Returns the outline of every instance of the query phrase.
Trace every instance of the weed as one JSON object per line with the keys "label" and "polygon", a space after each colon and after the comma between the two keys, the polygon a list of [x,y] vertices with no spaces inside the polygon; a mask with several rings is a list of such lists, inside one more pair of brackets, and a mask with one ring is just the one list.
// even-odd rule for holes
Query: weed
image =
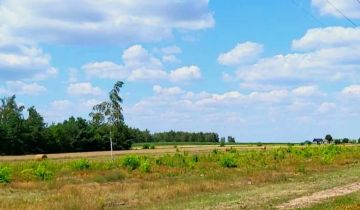
{"label": "weed", "polygon": [[155,145],[153,144],[151,144],[149,148],[151,149],[155,149]]}
{"label": "weed", "polygon": [[223,141],[220,142],[220,147],[224,147],[225,146],[225,142]]}
{"label": "weed", "polygon": [[8,167],[4,167],[0,166],[0,183],[9,183],[11,180],[11,173],[9,168]]}
{"label": "weed", "polygon": [[212,149],[212,154],[217,155],[219,152],[219,150],[215,149],[213,151]]}
{"label": "weed", "polygon": [[150,148],[150,144],[144,144],[142,147],[142,149],[149,149]]}
{"label": "weed", "polygon": [[237,165],[235,159],[233,155],[224,155],[224,156],[220,158],[220,165],[223,167],[232,168],[237,167]]}
{"label": "weed", "polygon": [[81,159],[76,161],[75,160],[73,167],[74,169],[79,170],[85,170],[90,168],[90,162],[86,159]]}
{"label": "weed", "polygon": [[149,173],[151,169],[151,166],[149,162],[147,161],[145,161],[141,163],[139,170],[143,173]]}
{"label": "weed", "polygon": [[134,170],[138,168],[139,168],[140,164],[140,158],[137,156],[133,155],[129,155],[124,158],[122,162],[122,166],[125,167],[130,170]]}
{"label": "weed", "polygon": [[39,179],[43,181],[52,179],[52,178],[54,174],[54,173],[46,168],[45,165],[38,165],[38,166],[33,172],[35,176]]}

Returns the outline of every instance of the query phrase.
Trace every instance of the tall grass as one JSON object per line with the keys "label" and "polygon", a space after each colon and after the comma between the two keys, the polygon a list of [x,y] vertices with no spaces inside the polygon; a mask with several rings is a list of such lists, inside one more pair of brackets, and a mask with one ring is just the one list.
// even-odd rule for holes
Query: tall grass
{"label": "tall grass", "polygon": [[236,168],[237,173],[248,174],[263,173],[267,172],[296,173],[303,173],[335,164],[339,165],[358,162],[360,159],[360,147],[349,147],[333,145],[313,146],[294,147],[290,146],[265,150],[240,150],[230,149],[226,151],[214,150],[213,152],[205,154],[191,154],[178,152],[172,155],[168,154],[157,156],[148,156],[130,155],[119,157],[114,160],[98,160],[94,159],[90,160],[85,159],[73,160],[60,160],[28,161],[0,162],[0,182],[23,181],[38,180],[45,181],[68,176],[81,176],[83,178],[100,172],[105,176],[106,171],[113,173],[114,170],[118,170],[125,174],[131,173],[136,175],[138,171],[143,176],[154,173],[158,176],[164,176],[167,174],[176,172],[176,174],[197,173],[208,174],[211,167],[213,171],[220,171],[224,168]]}

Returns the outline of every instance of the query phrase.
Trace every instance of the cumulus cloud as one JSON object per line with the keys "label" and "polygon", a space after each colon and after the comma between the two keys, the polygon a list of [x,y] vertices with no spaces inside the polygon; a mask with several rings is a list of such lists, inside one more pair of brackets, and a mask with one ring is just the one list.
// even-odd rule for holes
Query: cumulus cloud
{"label": "cumulus cloud", "polygon": [[92,86],[92,84],[88,82],[83,82],[85,83],[73,83],[68,85],[67,90],[68,94],[73,95],[101,95],[102,93],[102,91],[100,87],[96,87]]}
{"label": "cumulus cloud", "polygon": [[[254,64],[238,66],[233,77],[241,81],[243,86],[258,88],[263,86],[268,87],[290,87],[302,85],[309,83],[320,83],[337,81],[341,80],[346,81],[358,80],[359,76],[357,72],[360,66],[360,42],[356,41],[358,38],[350,34],[359,32],[357,28],[337,28],[321,28],[310,30],[301,38],[293,41],[293,48],[307,51],[300,53],[281,54],[270,57],[259,58]],[[231,78],[232,76],[228,74],[226,78]]]}
{"label": "cumulus cloud", "polygon": [[[267,91],[254,91],[250,92],[235,90],[231,90],[219,93],[213,92],[189,92],[183,89],[176,87],[163,87],[158,85],[153,87],[154,95],[143,99],[132,105],[128,106],[124,109],[126,118],[130,124],[136,124],[155,131],[169,129],[177,124],[177,128],[193,129],[197,130],[208,129],[212,129],[220,133],[227,133],[227,129],[235,130],[241,139],[245,139],[249,137],[257,137],[258,132],[265,132],[263,129],[269,124],[273,124],[270,129],[275,129],[279,128],[279,132],[284,129],[289,129],[295,132],[294,127],[304,126],[309,130],[314,129],[315,134],[322,128],[320,124],[333,123],[332,119],[339,119],[354,113],[360,114],[358,108],[351,108],[347,102],[341,98],[335,97],[338,93],[324,94],[315,86],[303,86],[287,89],[279,89]],[[153,124],[155,120],[160,120],[164,123],[158,124]],[[256,126],[256,131],[252,128]],[[345,111],[344,107],[349,108]],[[304,125],[304,121],[308,122]]]}
{"label": "cumulus cloud", "polygon": [[12,79],[28,79],[41,80],[46,78],[57,74],[57,69],[56,69],[50,65],[50,55],[43,53],[41,49],[34,46],[26,45],[19,43],[14,44],[0,45],[0,67],[1,79],[7,80]]}
{"label": "cumulus cloud", "polygon": [[11,95],[15,94],[22,95],[38,95],[46,91],[47,89],[43,86],[36,83],[27,83],[20,81],[8,81],[5,83],[5,87],[0,87],[0,93],[4,94],[5,95]]}
{"label": "cumulus cloud", "polygon": [[170,72],[170,80],[175,82],[186,81],[196,79],[200,79],[201,77],[201,73],[199,67],[192,65],[190,66],[185,66],[177,69]]}
{"label": "cumulus cloud", "polygon": [[[360,27],[354,28],[348,28],[337,26],[339,27],[333,27],[319,28],[309,29],[304,36],[299,39],[292,41],[292,48],[298,50],[312,50],[322,48],[328,48],[346,46],[356,45],[360,45]],[[359,10],[360,12],[360,7]]]}
{"label": "cumulus cloud", "polygon": [[342,15],[331,5],[332,4],[350,18],[354,18],[359,19],[360,17],[360,4],[355,0],[331,0],[331,4],[327,0],[312,0],[311,3],[314,8],[316,8],[321,15],[326,15],[338,17],[342,18]]}
{"label": "cumulus cloud", "polygon": [[143,80],[170,80],[175,82],[195,79],[199,79],[201,77],[201,73],[199,67],[195,66],[185,66],[172,71],[169,73],[164,70],[163,63],[156,57],[143,47],[140,45],[133,45],[125,50],[122,55],[123,64],[117,64],[113,62],[108,61],[96,62],[89,63],[82,66],[82,68],[88,76],[101,78],[108,79],[118,79],[122,80],[125,79],[130,81]]}
{"label": "cumulus cloud", "polygon": [[184,92],[183,91],[180,87],[178,87],[175,86],[175,87],[164,88],[159,85],[155,85],[154,87],[153,85],[153,90],[156,94],[161,95],[176,95]]}
{"label": "cumulus cloud", "polygon": [[320,94],[320,92],[318,86],[312,85],[308,86],[302,86],[294,89],[294,90],[291,92],[297,96],[315,96]]}
{"label": "cumulus cloud", "polygon": [[352,86],[345,87],[342,91],[342,92],[344,95],[353,96],[360,96],[360,85],[350,85]]}
{"label": "cumulus cloud", "polygon": [[5,25],[14,34],[40,42],[68,44],[124,43],[137,42],[157,41],[171,37],[174,30],[191,31],[213,27],[215,23],[212,12],[209,11],[208,4],[208,0],[204,0],[194,1],[190,0],[178,1],[169,1],[165,0],[155,1],[145,1],[137,0],[129,1],[125,0],[113,1],[79,0],[70,4],[61,0],[48,0],[40,1],[30,0],[26,1],[18,0],[5,0],[0,2],[0,25]]}
{"label": "cumulus cloud", "polygon": [[240,43],[238,44],[232,49],[228,52],[224,53],[221,53],[218,58],[218,62],[221,64],[229,66],[236,66],[238,65],[250,63],[256,61],[256,60],[262,52],[263,50],[263,46],[257,43],[251,42],[246,42],[244,43]]}

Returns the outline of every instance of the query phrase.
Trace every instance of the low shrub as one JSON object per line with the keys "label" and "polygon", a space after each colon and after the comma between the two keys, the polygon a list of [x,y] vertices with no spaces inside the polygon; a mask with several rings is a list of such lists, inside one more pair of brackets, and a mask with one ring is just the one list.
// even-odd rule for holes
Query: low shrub
{"label": "low shrub", "polygon": [[139,168],[140,164],[140,158],[137,156],[133,155],[129,155],[124,158],[122,162],[122,166],[130,170],[134,170],[138,168]]}
{"label": "low shrub", "polygon": [[11,180],[11,173],[9,168],[8,167],[4,167],[0,166],[0,183],[9,183]]}
{"label": "low shrub", "polygon": [[142,147],[142,149],[149,149],[150,148],[150,144],[144,144]]}
{"label": "low shrub", "polygon": [[149,162],[147,161],[145,161],[141,163],[140,168],[139,167],[140,172],[145,173],[149,173],[151,169],[151,166]]}
{"label": "low shrub", "polygon": [[220,147],[224,147],[225,146],[225,142],[223,141],[220,142]]}
{"label": "low shrub", "polygon": [[151,149],[155,149],[155,145],[153,144],[151,144],[149,148]]}
{"label": "low shrub", "polygon": [[216,155],[219,154],[219,150],[215,149],[213,149],[212,152],[212,154]]}
{"label": "low shrub", "polygon": [[224,156],[220,158],[220,165],[223,167],[232,168],[237,167],[237,166],[234,156],[230,155],[224,155]]}
{"label": "low shrub", "polygon": [[199,160],[199,156],[197,155],[192,155],[192,162],[193,162],[197,163]]}
{"label": "low shrub", "polygon": [[79,170],[85,170],[90,168],[90,162],[86,159],[81,159],[76,161],[75,160],[73,167],[74,169]]}
{"label": "low shrub", "polygon": [[52,179],[52,178],[54,174],[53,172],[49,170],[43,165],[38,165],[38,167],[33,171],[34,175],[35,176],[39,179],[43,181]]}

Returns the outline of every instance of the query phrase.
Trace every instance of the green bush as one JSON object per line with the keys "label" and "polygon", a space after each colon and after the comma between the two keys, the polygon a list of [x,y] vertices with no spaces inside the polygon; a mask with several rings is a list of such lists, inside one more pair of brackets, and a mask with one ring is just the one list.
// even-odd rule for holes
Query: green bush
{"label": "green bush", "polygon": [[223,167],[232,168],[237,167],[237,165],[235,159],[233,155],[224,155],[224,156],[220,158],[220,165]]}
{"label": "green bush", "polygon": [[213,149],[212,152],[212,154],[216,155],[219,154],[219,150],[215,149]]}
{"label": "green bush", "polygon": [[34,175],[39,179],[43,181],[46,180],[50,180],[53,176],[54,175],[52,171],[48,170],[44,165],[39,165],[34,171]]}
{"label": "green bush", "polygon": [[334,143],[337,144],[341,144],[341,140],[339,139],[335,139]]}
{"label": "green bush", "polygon": [[199,161],[199,156],[195,154],[196,155],[192,155],[192,162],[196,162],[195,163]]}
{"label": "green bush", "polygon": [[220,142],[220,147],[224,147],[225,146],[225,142],[223,141]]}
{"label": "green bush", "polygon": [[9,183],[11,180],[11,173],[9,168],[8,167],[4,167],[0,166],[0,183]]}
{"label": "green bush", "polygon": [[155,149],[155,145],[153,144],[151,144],[150,147],[150,149]]}
{"label": "green bush", "polygon": [[151,169],[151,166],[149,162],[147,161],[145,161],[141,163],[139,170],[144,173],[149,173]]}
{"label": "green bush", "polygon": [[86,159],[79,159],[81,160],[77,160],[74,164],[74,166],[73,164],[74,169],[79,170],[85,170],[90,168],[90,162]]}
{"label": "green bush", "polygon": [[140,164],[140,158],[137,156],[133,155],[129,155],[124,158],[122,162],[122,166],[125,167],[130,170],[134,170],[138,168],[139,168]]}
{"label": "green bush", "polygon": [[149,149],[150,148],[150,144],[144,144],[142,147],[142,149]]}

